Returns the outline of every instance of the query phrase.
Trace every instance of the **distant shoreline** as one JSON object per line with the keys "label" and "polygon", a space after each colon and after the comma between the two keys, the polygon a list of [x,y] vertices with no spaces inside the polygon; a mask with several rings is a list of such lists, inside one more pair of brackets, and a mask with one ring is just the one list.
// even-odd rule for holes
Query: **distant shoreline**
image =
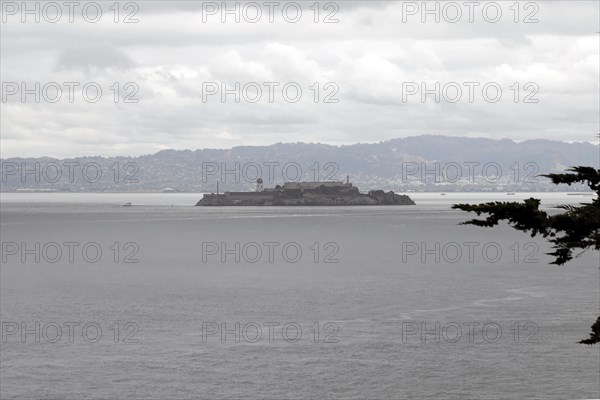
{"label": "distant shoreline", "polygon": [[[201,192],[183,191],[173,192],[151,191],[70,191],[38,190],[13,190],[11,191],[0,191],[0,194],[14,193],[17,194],[86,194],[84,193],[93,194],[163,194],[167,195],[190,194],[210,194],[210,192]],[[440,194],[445,193],[467,194],[471,193],[490,194],[496,193],[501,194],[505,194],[509,191],[404,191],[396,189],[395,192],[402,193],[421,194],[436,193]],[[573,191],[557,190],[555,191],[511,191],[511,193],[564,193],[576,195],[582,195],[593,194],[593,191]]]}

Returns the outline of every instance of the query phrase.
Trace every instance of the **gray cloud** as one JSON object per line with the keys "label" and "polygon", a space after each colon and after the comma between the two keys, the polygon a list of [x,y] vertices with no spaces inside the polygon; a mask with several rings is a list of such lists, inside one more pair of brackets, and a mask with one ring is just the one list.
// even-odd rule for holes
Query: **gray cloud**
{"label": "gray cloud", "polygon": [[[63,99],[57,103],[22,101],[16,95],[1,104],[2,156],[53,156],[141,154],[168,148],[228,147],[235,145],[258,145],[284,141],[307,141],[342,144],[379,141],[401,136],[427,133],[516,139],[541,138],[592,142],[597,131],[599,93],[598,2],[536,2],[538,23],[515,23],[507,2],[503,2],[503,19],[492,25],[476,15],[475,23],[421,22],[419,14],[404,22],[401,2],[339,2],[338,24],[313,23],[313,13],[305,7],[302,21],[292,25],[279,18],[273,23],[223,23],[216,17],[203,24],[200,4],[192,2],[141,2],[136,24],[114,23],[108,9],[100,22],[92,25],[79,18],[74,22],[21,24],[19,19],[10,19],[2,26],[2,81],[35,83],[94,82],[102,88],[102,99],[96,103],[83,102],[80,92],[72,104]],[[216,95],[203,103],[202,94],[205,82],[225,82],[230,89],[237,83],[296,82],[303,88],[302,100],[294,104],[283,101],[280,95],[271,103],[264,98],[256,103],[227,101],[223,104]],[[479,87],[475,101],[436,102],[429,95],[424,103],[417,94],[404,101],[402,94],[403,86],[412,82],[443,85],[468,82],[497,82],[504,92],[497,104],[484,101]],[[322,85],[331,81],[339,86],[336,104],[314,103],[312,85],[318,81],[321,101],[328,92]],[[522,103],[531,92],[523,86],[529,82],[537,84],[536,103]],[[133,93],[138,103],[122,102]],[[524,19],[528,10],[520,9],[519,19]]]}
{"label": "gray cloud", "polygon": [[83,70],[87,72],[95,70],[102,70],[111,69],[126,70],[131,68],[135,65],[133,61],[116,46],[108,42],[93,42],[91,43],[81,43],[64,50],[59,55],[56,65],[56,70]]}

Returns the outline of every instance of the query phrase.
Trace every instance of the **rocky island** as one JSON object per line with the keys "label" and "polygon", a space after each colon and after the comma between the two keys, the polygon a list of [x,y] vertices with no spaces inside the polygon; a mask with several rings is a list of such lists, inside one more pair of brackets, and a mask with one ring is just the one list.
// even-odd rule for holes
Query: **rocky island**
{"label": "rocky island", "polygon": [[366,193],[362,193],[347,180],[347,182],[288,182],[274,188],[262,188],[263,180],[258,178],[256,192],[226,192],[222,194],[217,193],[205,194],[195,206],[333,206],[356,205],[415,205],[414,201],[409,196],[397,194],[391,191],[373,190]]}

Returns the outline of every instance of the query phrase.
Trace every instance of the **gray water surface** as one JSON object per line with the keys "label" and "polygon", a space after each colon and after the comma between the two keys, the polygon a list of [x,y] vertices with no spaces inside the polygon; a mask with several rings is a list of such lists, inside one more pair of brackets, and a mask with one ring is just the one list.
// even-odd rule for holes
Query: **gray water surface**
{"label": "gray water surface", "polygon": [[[2,194],[1,212],[2,253],[0,306],[2,325],[0,398],[123,399],[260,398],[363,398],[408,399],[416,398],[551,399],[599,397],[600,348],[576,344],[586,336],[599,311],[599,253],[588,252],[565,266],[552,266],[547,242],[504,226],[488,229],[457,225],[471,215],[450,209],[450,203],[497,200],[494,194],[413,194],[417,207],[206,208],[192,207],[200,195],[144,194]],[[590,201],[590,197],[545,193],[539,194],[547,211],[557,204]],[[517,200],[530,195],[500,196],[500,200]]]}

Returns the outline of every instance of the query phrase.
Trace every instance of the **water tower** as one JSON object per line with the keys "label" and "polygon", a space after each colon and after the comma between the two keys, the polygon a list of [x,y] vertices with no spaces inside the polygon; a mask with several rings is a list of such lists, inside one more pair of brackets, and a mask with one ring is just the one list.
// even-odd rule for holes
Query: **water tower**
{"label": "water tower", "polygon": [[263,180],[262,178],[258,178],[256,184],[256,192],[262,192],[263,190]]}

